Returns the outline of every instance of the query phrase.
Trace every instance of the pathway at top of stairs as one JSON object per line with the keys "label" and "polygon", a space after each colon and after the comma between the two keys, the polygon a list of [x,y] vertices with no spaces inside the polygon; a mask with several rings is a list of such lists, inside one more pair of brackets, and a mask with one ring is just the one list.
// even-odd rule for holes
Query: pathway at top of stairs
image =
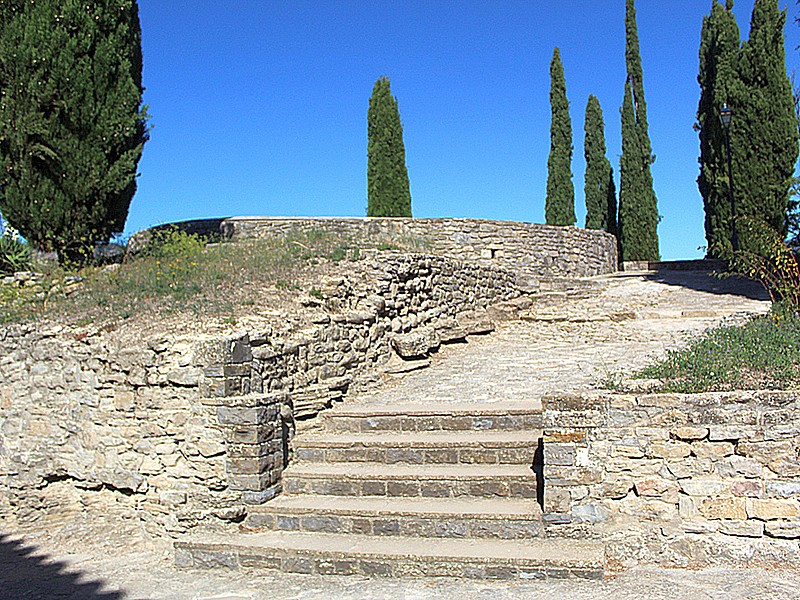
{"label": "pathway at top of stairs", "polygon": [[176,543],[176,563],[186,567],[269,568],[292,572],[397,576],[422,575],[485,578],[603,577],[604,551],[600,540],[547,538],[539,505],[543,491],[534,464],[541,423],[541,399],[544,394],[590,388],[601,378],[619,371],[628,372],[725,318],[765,312],[769,307],[752,285],[696,273],[671,273],[660,281],[651,275],[622,275],[588,280],[565,291],[548,291],[513,321],[502,323],[494,334],[444,348],[427,370],[394,376],[321,416],[292,441],[294,457],[283,478],[284,494],[263,506],[251,508],[244,526],[246,532],[233,536],[197,536]]}

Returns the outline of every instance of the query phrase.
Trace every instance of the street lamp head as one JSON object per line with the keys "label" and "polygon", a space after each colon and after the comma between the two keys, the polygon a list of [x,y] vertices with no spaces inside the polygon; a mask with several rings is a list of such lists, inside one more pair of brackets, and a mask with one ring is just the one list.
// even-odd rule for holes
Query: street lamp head
{"label": "street lamp head", "polygon": [[733,113],[732,108],[731,110],[726,103],[722,108],[719,115],[723,128],[727,131],[730,127],[732,119]]}

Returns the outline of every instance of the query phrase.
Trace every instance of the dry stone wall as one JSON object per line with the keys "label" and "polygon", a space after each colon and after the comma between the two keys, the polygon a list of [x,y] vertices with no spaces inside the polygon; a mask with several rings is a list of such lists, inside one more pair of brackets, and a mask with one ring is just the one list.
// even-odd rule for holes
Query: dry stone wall
{"label": "dry stone wall", "polygon": [[[2,326],[0,334],[0,509],[22,517],[38,508],[90,502],[87,498],[100,492],[123,499],[131,509],[170,530],[180,530],[213,517],[226,520],[241,519],[246,504],[263,502],[280,492],[280,475],[289,457],[289,442],[297,419],[311,416],[344,396],[352,383],[376,374],[378,369],[418,367],[440,344],[491,328],[482,320],[488,305],[518,297],[513,275],[501,269],[462,263],[440,257],[383,253],[352,264],[353,275],[324,279],[297,315],[282,315],[246,330],[220,335],[161,335],[145,340],[135,331],[110,332],[83,327]],[[415,360],[401,361],[398,353]]]}
{"label": "dry stone wall", "polygon": [[545,488],[544,513],[551,532],[563,531],[605,537],[609,563],[627,566],[639,560],[675,566],[699,566],[716,563],[800,564],[800,395],[796,392],[739,392],[691,395],[654,395],[594,394],[545,398],[543,450]]}
{"label": "dry stone wall", "polygon": [[472,219],[360,218],[241,218],[223,219],[221,227],[223,237],[234,241],[283,235],[296,231],[321,230],[333,232],[359,240],[368,240],[374,243],[405,244],[421,244],[430,253],[487,266],[501,266],[517,274],[520,285],[534,288],[542,278],[585,277],[617,272],[618,264],[616,238],[602,231],[514,222]]}

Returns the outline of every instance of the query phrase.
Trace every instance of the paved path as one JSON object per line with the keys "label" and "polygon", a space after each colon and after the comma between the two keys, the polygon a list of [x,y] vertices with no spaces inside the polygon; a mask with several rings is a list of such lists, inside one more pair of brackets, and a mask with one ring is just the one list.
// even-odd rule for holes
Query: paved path
{"label": "paved path", "polygon": [[[180,571],[172,567],[168,540],[146,534],[132,514],[104,519],[85,513],[24,526],[24,538],[0,536],[0,598],[50,598],[271,600],[306,599],[413,599],[442,598],[478,599],[555,598],[583,600],[752,599],[786,600],[800,598],[800,572],[770,572],[758,569],[689,571],[637,568],[609,581],[599,582],[576,580],[492,582],[439,579],[365,579],[358,577],[326,577],[275,573]],[[527,400],[534,406],[543,393],[588,387],[616,372],[628,372],[730,315],[767,311],[768,307],[758,287],[701,275],[672,273],[663,277],[619,276],[603,279],[590,298],[567,302],[538,303],[520,315],[523,320],[503,323],[495,334],[443,349],[427,370],[389,378],[353,402],[371,403],[436,402]]]}
{"label": "paved path", "polygon": [[370,393],[353,400],[359,403],[398,404],[423,400],[432,403],[509,401],[530,400],[534,403],[546,393],[586,389],[605,379],[643,367],[653,358],[684,344],[686,340],[727,318],[768,311],[770,306],[758,284],[729,279],[717,279],[705,274],[673,273],[661,277],[637,275],[618,275],[600,280],[601,284],[588,298],[566,301],[556,298],[552,304],[534,306],[519,313],[522,320],[503,323],[494,334],[481,338],[471,338],[469,343],[445,347],[429,369],[396,377]]}

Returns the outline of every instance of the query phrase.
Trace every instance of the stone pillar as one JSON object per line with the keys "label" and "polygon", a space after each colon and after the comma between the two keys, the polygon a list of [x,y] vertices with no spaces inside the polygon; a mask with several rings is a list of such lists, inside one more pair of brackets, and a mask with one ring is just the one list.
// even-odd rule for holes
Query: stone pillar
{"label": "stone pillar", "polygon": [[605,477],[603,466],[592,460],[590,446],[596,430],[604,425],[607,416],[606,401],[602,396],[552,395],[543,398],[543,459],[544,489],[543,518],[547,525],[567,525],[575,523],[596,523],[605,520],[605,510],[593,501],[600,499],[593,493],[593,488],[602,483]]}
{"label": "stone pillar", "polygon": [[240,491],[244,504],[261,504],[277,496],[281,490],[281,475],[284,468],[290,423],[282,414],[289,401],[288,395],[282,392],[267,394],[256,394],[219,398],[217,412],[219,422],[223,430],[226,442],[226,466],[228,482],[231,490]]}

